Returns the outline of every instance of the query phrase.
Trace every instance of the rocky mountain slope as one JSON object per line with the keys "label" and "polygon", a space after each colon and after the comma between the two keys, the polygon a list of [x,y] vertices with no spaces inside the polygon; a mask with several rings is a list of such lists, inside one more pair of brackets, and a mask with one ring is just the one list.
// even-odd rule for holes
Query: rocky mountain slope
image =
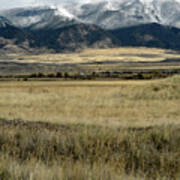
{"label": "rocky mountain slope", "polygon": [[26,44],[27,40],[27,35],[24,30],[16,27],[12,25],[12,23],[10,21],[3,17],[0,17],[0,47],[1,53],[4,52],[13,52],[26,51],[26,48],[28,48]]}
{"label": "rocky mountain slope", "polygon": [[139,46],[156,47],[180,50],[180,0],[118,0],[101,0],[93,2],[90,0],[83,3],[79,1],[69,4],[62,4],[55,6],[27,7],[1,11],[0,14],[0,45],[1,51],[14,52],[19,52],[19,51],[36,53],[45,52],[50,52],[75,51],[84,48],[104,48],[124,46]]}
{"label": "rocky mountain slope", "polygon": [[72,25],[70,26],[57,29],[49,30],[44,29],[42,30],[36,31],[32,31],[30,34],[29,39],[31,47],[37,48],[38,47],[47,47],[47,48],[55,50],[56,52],[65,51],[73,51],[84,48],[108,48],[113,47],[118,45],[119,43],[118,39],[111,34],[111,32],[106,31],[96,26],[92,25],[80,24],[75,24],[77,25]]}
{"label": "rocky mountain slope", "polygon": [[[75,51],[84,48],[106,48],[113,47],[118,45],[118,41],[111,33],[104,30],[98,27],[93,25],[77,24],[61,28],[55,29],[44,29],[36,30],[32,31],[27,29],[18,28],[12,25],[5,23],[0,29],[0,49],[7,52],[12,53],[21,51],[32,53],[62,52],[66,52]],[[0,25],[5,22],[0,20]]]}

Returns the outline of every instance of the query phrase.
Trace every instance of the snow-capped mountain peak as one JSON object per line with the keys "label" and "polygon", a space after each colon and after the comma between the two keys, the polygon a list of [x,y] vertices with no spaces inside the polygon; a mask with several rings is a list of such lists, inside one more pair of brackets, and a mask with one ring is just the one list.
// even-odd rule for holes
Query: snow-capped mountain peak
{"label": "snow-capped mountain peak", "polygon": [[124,27],[132,26],[140,24],[153,23],[159,23],[164,25],[168,25],[176,27],[180,27],[180,0],[123,0],[101,0],[92,2],[91,0],[83,4],[74,10],[69,7],[69,10],[72,9],[73,15],[78,18],[85,23],[90,23],[98,25],[106,29],[112,29]]}
{"label": "snow-capped mountain peak", "polygon": [[57,28],[70,25],[71,24],[77,23],[94,24],[102,28],[107,29],[115,29],[119,28],[132,26],[136,25],[152,23],[158,23],[164,25],[172,26],[180,28],[180,0],[88,0],[84,1],[76,0],[74,1],[66,1],[72,3],[58,3],[54,4],[49,1],[48,5],[40,7],[36,7],[15,9],[5,11],[0,13],[0,14],[8,19],[15,25],[19,27],[23,27],[36,29],[45,27],[48,28]]}
{"label": "snow-capped mountain peak", "polygon": [[41,7],[32,7],[13,9],[2,12],[2,15],[6,17],[8,19],[10,19],[13,24],[14,25],[18,27],[25,28],[29,28],[33,30],[38,29],[46,28],[50,29],[54,29],[66,26],[71,24],[74,23],[75,19],[73,15],[68,12],[67,10],[62,7],[58,6],[59,7],[49,6],[45,6]]}

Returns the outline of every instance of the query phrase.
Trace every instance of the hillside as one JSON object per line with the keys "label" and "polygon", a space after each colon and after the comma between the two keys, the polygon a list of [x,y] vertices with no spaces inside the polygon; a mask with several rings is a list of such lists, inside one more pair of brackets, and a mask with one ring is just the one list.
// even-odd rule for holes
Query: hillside
{"label": "hillside", "polygon": [[[14,53],[28,53],[33,54],[47,53],[70,52],[84,49],[89,48],[107,48],[127,46],[144,47],[154,47],[158,48],[180,50],[180,29],[155,23],[151,23],[122,28],[111,30],[104,29],[98,26],[91,24],[78,23],[72,24],[65,21],[61,24],[63,27],[56,26],[52,22],[50,26],[48,19],[45,18],[46,11],[31,12],[27,11],[20,15],[28,16],[32,13],[43,13],[43,17],[46,22],[46,26],[42,28],[32,28],[28,27],[24,28],[17,26],[15,26],[13,22],[2,16],[0,16],[0,50],[1,54]],[[60,20],[60,17],[56,16],[56,19]],[[49,14],[52,11],[47,10]],[[35,26],[35,24],[30,27]]]}
{"label": "hillside", "polygon": [[34,48],[41,47],[46,47],[46,48],[55,50],[55,52],[68,51],[73,51],[84,48],[108,48],[113,47],[118,44],[118,40],[110,33],[98,27],[93,25],[77,24],[66,27],[53,30],[45,30],[45,29],[38,31],[32,31],[29,36],[30,46]]}
{"label": "hillside", "polygon": [[169,49],[175,49],[179,50],[180,48],[180,29],[167,26],[163,26],[159,24],[153,23],[151,24],[147,24],[141,25],[125,28],[118,29],[111,31],[110,32],[120,41],[122,46],[136,46],[155,47]]}

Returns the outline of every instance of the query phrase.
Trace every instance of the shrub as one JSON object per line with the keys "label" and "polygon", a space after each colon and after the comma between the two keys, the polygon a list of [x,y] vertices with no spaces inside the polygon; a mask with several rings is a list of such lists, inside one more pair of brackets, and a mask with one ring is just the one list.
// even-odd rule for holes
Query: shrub
{"label": "shrub", "polygon": [[46,76],[44,73],[40,72],[37,74],[37,77],[41,78]]}
{"label": "shrub", "polygon": [[47,75],[47,77],[52,78],[56,77],[56,74],[52,73],[51,73]]}
{"label": "shrub", "polygon": [[61,78],[63,77],[63,74],[61,72],[57,72],[56,75],[56,77]]}

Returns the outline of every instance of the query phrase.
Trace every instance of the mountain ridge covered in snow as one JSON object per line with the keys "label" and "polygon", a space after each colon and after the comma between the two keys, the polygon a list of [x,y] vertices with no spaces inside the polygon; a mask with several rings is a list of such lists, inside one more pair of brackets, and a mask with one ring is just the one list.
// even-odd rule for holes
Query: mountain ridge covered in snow
{"label": "mountain ridge covered in snow", "polygon": [[40,3],[38,4],[42,6],[36,6],[20,8],[13,9],[0,12],[0,15],[5,17],[11,21],[15,26],[26,28],[38,29],[46,27],[51,28],[58,28],[74,24],[82,23],[87,24],[93,24],[98,26],[104,29],[114,29],[133,26],[143,24],[154,23],[158,23],[162,25],[175,27],[180,28],[180,0],[116,0],[100,0],[96,1],[88,0],[86,2],[81,1],[77,1],[66,3],[48,3],[44,5]]}

